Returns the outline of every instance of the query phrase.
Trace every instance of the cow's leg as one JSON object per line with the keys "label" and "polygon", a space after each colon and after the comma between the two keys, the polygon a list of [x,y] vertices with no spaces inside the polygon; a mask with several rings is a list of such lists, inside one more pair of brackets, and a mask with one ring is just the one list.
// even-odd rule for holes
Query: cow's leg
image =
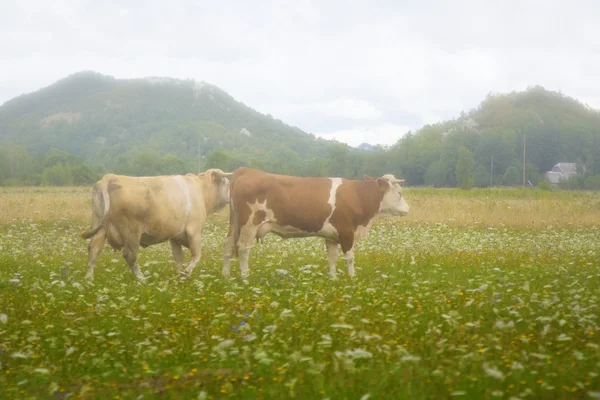
{"label": "cow's leg", "polygon": [[354,252],[352,248],[344,253],[344,256],[346,259],[348,271],[348,275],[351,277],[355,277],[354,260]]}
{"label": "cow's leg", "polygon": [[249,263],[248,263],[250,251],[251,246],[240,246],[238,250],[239,259],[240,267],[240,273],[242,278],[247,278],[249,274]]}
{"label": "cow's leg", "polygon": [[239,238],[238,243],[238,254],[240,266],[241,278],[247,278],[249,274],[249,265],[248,263],[250,251],[256,237],[257,227],[251,224],[248,224],[241,229]]}
{"label": "cow's leg", "polygon": [[176,266],[176,272],[181,275],[182,270],[182,266],[184,258],[184,254],[181,245],[172,239],[170,241],[172,252]]}
{"label": "cow's leg", "polygon": [[338,243],[334,241],[326,240],[326,245],[329,264],[329,274],[332,279],[336,279],[336,267],[338,260],[339,254],[338,247]]}
{"label": "cow's leg", "polygon": [[202,239],[202,231],[200,231],[195,233],[187,232],[188,241],[188,245],[191,252],[191,259],[187,267],[183,272],[183,277],[189,277],[192,273],[195,268],[201,257]]}
{"label": "cow's leg", "polygon": [[227,279],[230,277],[230,264],[231,260],[234,255],[235,244],[234,241],[235,241],[233,233],[231,230],[225,242],[224,249],[223,263],[222,272],[223,277]]}
{"label": "cow's leg", "polygon": [[106,237],[106,233],[104,229],[100,229],[92,238],[88,245],[88,269],[85,278],[90,281],[92,281],[94,277],[94,269],[97,258],[103,248]]}
{"label": "cow's leg", "polygon": [[227,279],[230,277],[230,263],[235,254],[236,238],[238,238],[240,234],[239,224],[238,223],[233,202],[231,202],[230,206],[229,227],[228,234],[224,244],[223,262],[222,273],[223,277]]}
{"label": "cow's leg", "polygon": [[351,278],[355,276],[354,261],[354,253],[353,249],[354,243],[354,237],[353,233],[347,234],[349,233],[340,234],[340,242],[344,256],[346,260],[348,269],[348,274]]}
{"label": "cow's leg", "polygon": [[139,237],[136,237],[136,240],[132,241],[132,239],[124,244],[123,255],[132,272],[136,278],[140,281],[144,281],[146,279],[142,273],[139,267],[138,263],[139,241]]}

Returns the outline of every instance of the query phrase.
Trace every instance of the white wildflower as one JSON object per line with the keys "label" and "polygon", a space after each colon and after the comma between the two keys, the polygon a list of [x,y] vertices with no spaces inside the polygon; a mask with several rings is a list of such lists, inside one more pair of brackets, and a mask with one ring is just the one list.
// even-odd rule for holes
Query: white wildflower
{"label": "white wildflower", "polygon": [[483,363],[483,368],[484,370],[487,375],[496,379],[503,380],[504,378],[504,374],[499,370],[494,367],[490,367],[487,363]]}

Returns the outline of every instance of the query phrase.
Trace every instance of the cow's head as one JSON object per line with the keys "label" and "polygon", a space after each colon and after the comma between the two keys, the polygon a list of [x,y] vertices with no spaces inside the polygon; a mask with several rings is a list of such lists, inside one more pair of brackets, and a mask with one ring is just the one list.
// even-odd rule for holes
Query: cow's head
{"label": "cow's head", "polygon": [[214,197],[213,211],[218,211],[230,202],[230,181],[226,178],[230,176],[234,173],[226,173],[219,169],[210,169],[198,175],[200,177],[208,180],[208,185],[214,189],[215,199]]}
{"label": "cow's head", "polygon": [[[406,216],[408,213],[410,208],[404,199],[403,194],[403,189],[400,184],[404,182],[404,180],[395,178],[392,174],[387,174],[377,179],[376,179],[379,188],[384,195],[380,204],[379,212],[381,213],[402,216]],[[365,175],[365,180],[375,180],[367,175]]]}

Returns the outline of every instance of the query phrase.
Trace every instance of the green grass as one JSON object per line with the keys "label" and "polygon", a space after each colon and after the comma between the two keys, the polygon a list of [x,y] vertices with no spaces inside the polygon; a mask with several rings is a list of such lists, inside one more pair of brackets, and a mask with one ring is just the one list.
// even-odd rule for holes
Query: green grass
{"label": "green grass", "polygon": [[77,237],[82,225],[64,221],[39,224],[19,223],[0,227],[0,397],[9,398],[231,398],[367,399],[516,398],[586,399],[600,396],[600,232],[594,229],[468,229],[443,225],[409,226],[399,223],[379,223],[356,249],[357,279],[346,277],[344,261],[339,262],[339,281],[328,280],[324,245],[320,239],[283,240],[270,236],[252,250],[250,280],[241,282],[237,263],[232,264],[235,279],[225,282],[220,276],[221,249],[226,227],[221,223],[207,225],[202,259],[191,280],[177,280],[167,244],[141,250],[141,268],[150,278],[147,284],[138,284],[119,254],[106,249],[98,263],[94,286],[84,284],[86,243]]}

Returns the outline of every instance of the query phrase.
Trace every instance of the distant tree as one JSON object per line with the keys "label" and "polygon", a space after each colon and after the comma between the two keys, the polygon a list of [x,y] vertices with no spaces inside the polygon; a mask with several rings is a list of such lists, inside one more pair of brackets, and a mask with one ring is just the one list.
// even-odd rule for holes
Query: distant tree
{"label": "distant tree", "polygon": [[438,160],[429,166],[425,175],[425,184],[430,186],[437,187],[441,187],[446,186],[448,173],[449,173],[448,168],[442,160]]}
{"label": "distant tree", "polygon": [[518,184],[522,182],[522,178],[520,173],[518,169],[514,166],[509,166],[506,170],[503,176],[503,181],[505,185],[511,186],[515,186],[520,185]]}
{"label": "distant tree", "polygon": [[46,154],[44,158],[44,167],[51,167],[58,164],[67,165],[74,165],[83,164],[84,160],[80,157],[74,155],[59,149],[51,148]]}
{"label": "distant tree", "polygon": [[23,181],[26,175],[29,175],[36,166],[36,162],[25,148],[26,147],[15,145],[7,145],[4,150],[3,162],[5,171],[4,173],[6,178],[14,182]]}
{"label": "distant tree", "polygon": [[7,149],[4,148],[0,148],[0,186],[4,186],[5,179],[8,179],[10,172],[9,167],[9,163],[8,158]]}
{"label": "distant tree", "polygon": [[342,177],[349,178],[350,172],[350,168],[348,168],[349,161],[348,157],[349,153],[349,149],[343,145],[339,144],[329,149],[328,165],[327,168],[329,173],[333,176],[337,176]]}
{"label": "distant tree", "polygon": [[306,162],[304,169],[303,175],[306,176],[319,177],[323,177],[328,175],[327,162],[324,158],[316,157]]}
{"label": "distant tree", "polygon": [[[586,178],[583,174],[577,174],[568,178],[569,179],[561,180],[558,185],[562,188],[569,190],[580,190],[585,188]],[[589,182],[593,184],[593,180]]]}
{"label": "distant tree", "polygon": [[167,154],[160,159],[158,163],[158,169],[160,174],[167,175],[174,175],[183,174],[187,173],[186,168],[185,161],[179,157],[173,154]]}
{"label": "distant tree", "polygon": [[72,171],[70,165],[64,165],[59,163],[54,165],[50,167],[45,168],[42,174],[42,184],[48,186],[58,186],[73,185],[73,180]]}
{"label": "distant tree", "polygon": [[230,162],[229,161],[229,166],[227,170],[225,170],[225,172],[229,172],[234,171],[239,168],[248,165],[248,163],[236,158],[232,158]]}
{"label": "distant tree", "polygon": [[472,171],[474,166],[474,162],[472,153],[469,149],[464,146],[461,146],[458,151],[458,160],[456,164],[456,177],[458,186],[462,189],[467,190],[471,189],[473,185],[473,180]]}
{"label": "distant tree", "polygon": [[257,169],[264,170],[265,168],[263,161],[255,158],[251,158],[248,162],[248,167]]}
{"label": "distant tree", "polygon": [[479,163],[474,170],[473,175],[473,181],[475,186],[481,188],[490,186],[490,173],[487,167]]}
{"label": "distant tree", "polygon": [[494,171],[504,171],[516,160],[515,145],[511,142],[514,132],[505,129],[497,128],[488,128],[484,133],[475,151],[474,157],[477,163],[487,166],[491,168],[493,158]]}
{"label": "distant tree", "polygon": [[92,171],[89,167],[84,164],[80,164],[72,167],[72,183],[76,185],[87,185],[92,184],[100,178],[97,174]]}
{"label": "distant tree", "polygon": [[115,173],[125,175],[130,175],[131,173],[131,167],[127,158],[123,155],[122,155],[118,157],[118,160],[114,170]]}
{"label": "distant tree", "polygon": [[584,186],[585,189],[590,190],[600,190],[600,175],[591,175],[593,176],[589,176],[585,177]]}
{"label": "distant tree", "polygon": [[154,176],[160,174],[160,161],[158,155],[152,150],[140,150],[135,156],[132,163],[131,167],[133,175],[140,176]]}
{"label": "distant tree", "polygon": [[230,165],[232,158],[224,152],[219,151],[215,151],[210,153],[206,156],[203,168],[205,170],[212,168],[218,168],[224,171],[229,171]]}
{"label": "distant tree", "polygon": [[535,164],[531,163],[526,163],[526,179],[533,185],[537,185],[539,181],[540,181],[542,177],[540,173],[539,169]]}
{"label": "distant tree", "polygon": [[538,182],[538,188],[545,191],[549,191],[552,190],[552,186],[548,180],[544,179],[543,179]]}

